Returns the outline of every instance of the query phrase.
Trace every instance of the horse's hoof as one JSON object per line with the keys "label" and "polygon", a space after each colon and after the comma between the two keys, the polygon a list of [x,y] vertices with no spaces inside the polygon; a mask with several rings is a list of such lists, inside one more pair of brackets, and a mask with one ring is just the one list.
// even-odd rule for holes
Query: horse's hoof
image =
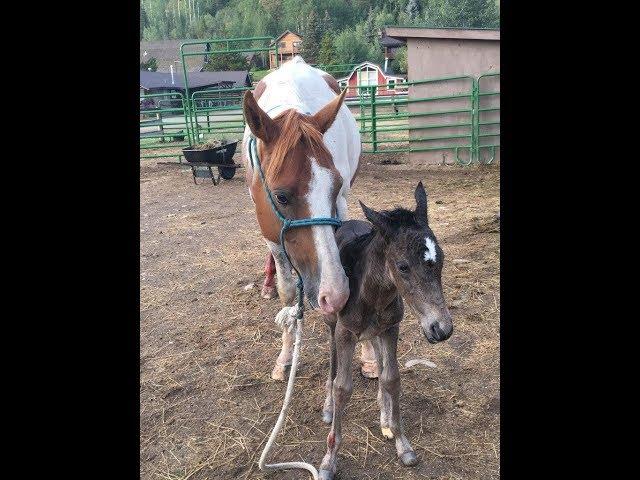
{"label": "horse's hoof", "polygon": [[372,379],[377,379],[378,375],[377,362],[363,362],[361,368],[361,373],[365,378]]}
{"label": "horse's hoof", "polygon": [[322,414],[322,420],[324,423],[331,424],[333,419],[333,412],[331,411],[323,411]]}
{"label": "horse's hoof", "polygon": [[271,376],[272,379],[280,381],[284,381],[288,380],[289,372],[291,365],[282,365],[276,364],[273,369]]}
{"label": "horse's hoof", "polygon": [[409,451],[400,455],[399,457],[401,461],[404,466],[410,466],[408,467],[415,466],[418,462],[418,460],[416,455],[414,451]]}
{"label": "horse's hoof", "polygon": [[393,439],[394,437],[394,435],[390,428],[386,427],[381,427],[381,431],[384,438],[389,439]]}
{"label": "horse's hoof", "polygon": [[322,469],[319,472],[319,479],[322,480],[333,480],[335,475],[335,474],[328,470]]}
{"label": "horse's hoof", "polygon": [[267,299],[272,299],[276,297],[277,295],[277,291],[275,287],[271,286],[271,287],[267,286],[263,286],[261,294],[262,298]]}

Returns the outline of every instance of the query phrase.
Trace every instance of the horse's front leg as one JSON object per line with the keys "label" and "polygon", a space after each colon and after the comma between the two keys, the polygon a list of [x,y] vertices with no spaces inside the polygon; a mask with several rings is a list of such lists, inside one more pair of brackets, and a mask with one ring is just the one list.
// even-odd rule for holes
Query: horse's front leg
{"label": "horse's front leg", "polygon": [[342,440],[341,429],[341,421],[345,407],[349,400],[352,392],[352,364],[356,341],[356,336],[338,324],[336,327],[335,336],[337,367],[336,377],[333,382],[333,420],[331,429],[327,439],[327,452],[324,457],[320,467],[319,476],[321,480],[332,480],[335,475],[337,467],[337,454]]}
{"label": "horse's front leg", "polygon": [[[382,367],[379,379],[379,398],[381,410],[381,424],[383,436],[387,438],[395,438],[395,444],[398,457],[405,466],[413,466],[417,464],[417,457],[410,443],[404,433],[400,411],[399,399],[400,395],[400,376],[397,359],[397,345],[399,329],[399,325],[397,324],[380,334],[379,341],[380,356],[382,361]],[[386,421],[389,425],[384,425],[382,421]]]}
{"label": "horse's front leg", "polygon": [[275,261],[273,255],[270,250],[268,250],[265,262],[264,272],[265,274],[265,278],[263,284],[261,295],[263,298],[268,299],[274,298],[276,293],[276,287],[274,275],[275,275],[276,271]]}
{"label": "horse's front leg", "polygon": [[[279,297],[283,307],[276,317],[276,321],[290,318],[289,312],[296,299],[296,280],[291,272],[292,267],[280,245],[267,241],[270,250],[273,255],[276,269],[277,287]],[[292,329],[290,332],[289,325],[283,323],[282,344],[282,349],[277,359],[271,375],[273,379],[286,381],[287,377],[287,370],[292,365],[293,346],[295,338],[295,334]]]}

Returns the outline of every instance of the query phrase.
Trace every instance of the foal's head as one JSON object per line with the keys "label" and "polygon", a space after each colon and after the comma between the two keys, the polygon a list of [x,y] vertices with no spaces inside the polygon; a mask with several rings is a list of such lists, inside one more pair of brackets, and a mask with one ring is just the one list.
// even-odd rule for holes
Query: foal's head
{"label": "foal's head", "polygon": [[[275,203],[279,211],[289,220],[319,217],[337,217],[336,199],[344,181],[335,166],[331,155],[323,143],[323,135],[332,125],[343,102],[346,90],[314,115],[306,115],[290,108],[272,119],[260,108],[250,91],[244,95],[243,108],[246,121],[253,135],[258,139],[257,146],[258,156]],[[285,236],[286,249],[294,265],[303,277],[306,295],[310,303],[328,315],[342,309],[349,297],[348,281],[341,264],[332,226],[316,226],[289,229]],[[280,220],[275,216],[258,175],[253,174],[250,189],[255,205],[258,220],[263,236],[274,243],[279,243]]]}
{"label": "foal's head", "polygon": [[377,212],[360,203],[366,217],[374,226],[384,239],[386,256],[385,261],[387,270],[402,297],[409,305],[419,319],[422,332],[431,344],[448,339],[453,331],[452,318],[446,305],[442,289],[441,277],[444,259],[444,254],[428,224],[427,203],[427,196],[421,181],[415,191],[416,209],[412,211],[400,208],[390,211]]}

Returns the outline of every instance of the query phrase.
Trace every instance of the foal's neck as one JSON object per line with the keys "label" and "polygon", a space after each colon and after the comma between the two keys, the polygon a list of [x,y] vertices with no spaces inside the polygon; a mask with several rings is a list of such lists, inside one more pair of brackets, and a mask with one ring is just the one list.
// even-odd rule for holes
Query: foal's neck
{"label": "foal's neck", "polygon": [[397,296],[397,288],[390,275],[386,265],[386,255],[387,247],[385,242],[381,235],[376,232],[372,240],[366,247],[363,253],[364,266],[360,291],[361,300],[378,310],[383,309],[389,305]]}

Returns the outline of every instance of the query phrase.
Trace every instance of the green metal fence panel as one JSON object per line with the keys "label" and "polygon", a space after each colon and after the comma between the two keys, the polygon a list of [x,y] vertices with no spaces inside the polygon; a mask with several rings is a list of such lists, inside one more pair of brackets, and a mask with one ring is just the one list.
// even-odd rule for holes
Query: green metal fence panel
{"label": "green metal fence panel", "polygon": [[203,142],[209,139],[225,139],[230,140],[241,139],[244,133],[245,123],[242,108],[242,100],[244,92],[253,89],[250,87],[238,87],[234,88],[209,89],[196,92],[192,94],[190,103],[193,109],[193,123],[196,141]]}
{"label": "green metal fence panel", "polygon": [[182,148],[192,145],[191,131],[184,96],[179,92],[169,92],[165,93],[147,94],[140,95],[140,158],[162,158],[177,157],[181,162]]}
{"label": "green metal fence panel", "polygon": [[[356,87],[358,99],[350,99],[346,102],[354,114],[360,128],[364,153],[394,153],[452,151],[458,164],[468,165],[474,162],[491,163],[495,158],[495,152],[498,147],[499,127],[499,73],[488,73],[476,78],[469,76],[453,76],[413,81],[399,84]],[[483,155],[483,150],[490,153]],[[491,88],[487,91],[488,82]]]}
{"label": "green metal fence panel", "polygon": [[[478,79],[478,99],[477,132],[478,143],[476,156],[478,162],[489,164],[495,160],[496,154],[496,149],[500,147],[500,97],[499,84],[500,72],[483,74]],[[483,148],[487,153],[487,157],[483,159]]]}
{"label": "green metal fence panel", "polygon": [[[197,92],[190,91],[186,57],[193,56],[210,56],[218,54],[232,53],[265,52],[270,55],[271,51],[275,53],[276,67],[279,66],[278,43],[271,37],[246,37],[242,38],[224,38],[188,41],[181,44],[180,52],[185,83],[185,97],[187,112],[193,143],[199,143],[207,137],[206,133],[210,134],[214,133],[210,124],[210,119],[206,128],[201,122],[200,114],[205,113],[207,109],[199,108],[192,102],[196,100],[204,101],[204,96],[194,97]],[[201,46],[203,48],[187,52],[184,48]],[[211,45],[220,46],[216,49],[210,50],[204,48]],[[218,129],[214,132],[218,134],[225,133],[223,129]],[[230,128],[229,133],[235,133],[235,126]],[[266,46],[254,46],[265,42],[268,42]],[[238,123],[234,119],[231,123]],[[214,111],[210,110],[210,114]]]}
{"label": "green metal fence panel", "polygon": [[[362,137],[363,153],[395,153],[452,151],[458,164],[491,163],[496,159],[496,150],[500,145],[499,72],[482,74],[477,78],[464,75],[427,79],[394,84],[355,86],[356,97],[345,101],[356,118]],[[180,47],[185,83],[185,94],[175,93],[141,95],[140,124],[141,152],[151,150],[140,158],[181,156],[181,152],[171,154],[167,150],[197,144],[212,138],[241,139],[246,124],[242,112],[242,96],[250,87],[210,89],[191,92],[189,87],[186,57],[245,52],[274,52],[278,63],[278,44],[270,37],[248,37],[244,38],[215,39],[184,42]],[[315,65],[335,76],[351,72],[357,64]],[[184,49],[194,46],[203,48],[192,52]],[[203,49],[208,45],[220,46],[210,50]],[[254,46],[262,42],[268,42],[267,46]],[[182,136],[184,143],[175,143]]]}

